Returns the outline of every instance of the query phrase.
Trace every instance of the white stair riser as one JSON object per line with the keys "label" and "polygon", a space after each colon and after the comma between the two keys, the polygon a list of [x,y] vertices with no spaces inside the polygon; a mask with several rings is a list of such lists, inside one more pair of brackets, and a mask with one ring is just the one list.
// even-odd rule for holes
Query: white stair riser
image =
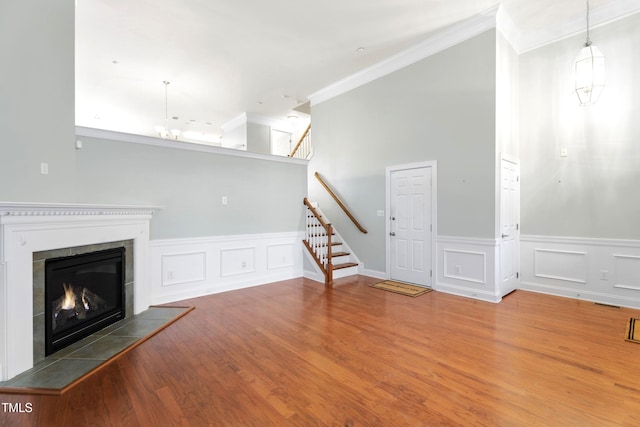
{"label": "white stair riser", "polygon": [[332,264],[334,265],[341,264],[345,263],[352,262],[350,255],[345,255],[343,256],[333,257],[332,260]]}
{"label": "white stair riser", "polygon": [[357,266],[353,266],[355,267],[341,268],[343,269],[334,270],[333,273],[333,278],[336,279],[350,276],[357,275],[358,274],[358,270]]}
{"label": "white stair riser", "polygon": [[[359,263],[358,258],[353,254],[347,245],[343,244],[342,238],[334,228],[334,235],[332,235],[332,240],[341,244],[331,246],[331,253],[346,252],[350,254],[331,258],[332,266],[350,263]],[[357,265],[352,267],[342,268],[333,270],[333,278],[339,278],[351,276],[359,274],[359,266]],[[318,225],[315,225],[308,227],[310,233],[315,234],[320,234],[324,231],[322,227]],[[312,203],[315,208],[319,210],[317,203]],[[320,212],[326,222],[327,218]]]}

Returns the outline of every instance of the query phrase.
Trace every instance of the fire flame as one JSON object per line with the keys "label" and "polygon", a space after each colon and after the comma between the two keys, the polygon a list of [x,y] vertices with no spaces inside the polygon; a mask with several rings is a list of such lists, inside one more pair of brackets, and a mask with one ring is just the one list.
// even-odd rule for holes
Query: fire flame
{"label": "fire flame", "polygon": [[75,308],[76,304],[76,296],[73,291],[73,286],[70,284],[63,283],[65,293],[64,298],[61,305],[61,309],[68,310]]}
{"label": "fire flame", "polygon": [[86,311],[90,310],[90,307],[87,294],[87,288],[83,288],[81,297],[82,301],[84,307]]}

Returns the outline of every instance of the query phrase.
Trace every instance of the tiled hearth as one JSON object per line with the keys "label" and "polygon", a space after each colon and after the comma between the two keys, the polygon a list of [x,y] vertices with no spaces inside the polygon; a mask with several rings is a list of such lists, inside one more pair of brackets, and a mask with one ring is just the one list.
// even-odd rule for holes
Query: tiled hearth
{"label": "tiled hearth", "polygon": [[72,345],[53,354],[35,364],[33,368],[26,371],[12,379],[4,382],[0,381],[0,393],[5,388],[4,392],[29,392],[28,389],[45,389],[54,394],[58,393],[81,377],[97,368],[121,352],[154,334],[190,311],[192,308],[180,307],[152,307],[142,313],[126,318]]}
{"label": "tiled hearth", "polygon": [[34,286],[34,254],[38,257],[40,252],[126,241],[131,246],[133,269],[132,287],[130,291],[133,301],[133,314],[140,314],[149,308],[151,297],[148,269],[149,235],[149,224],[152,215],[159,207],[22,203],[0,202],[0,314],[0,367],[0,381],[6,381],[34,367],[34,344],[37,340],[28,331],[34,331],[34,316],[38,315],[38,308],[34,309],[38,291]]}

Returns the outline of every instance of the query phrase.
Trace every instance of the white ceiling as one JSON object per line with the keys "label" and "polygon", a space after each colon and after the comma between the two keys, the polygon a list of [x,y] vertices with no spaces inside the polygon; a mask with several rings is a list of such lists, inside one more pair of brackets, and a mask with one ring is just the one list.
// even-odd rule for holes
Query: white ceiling
{"label": "white ceiling", "polygon": [[[425,40],[439,30],[496,6],[496,0],[241,0],[77,0],[76,19],[76,125],[142,135],[154,136],[154,126],[164,124],[165,98],[163,81],[168,81],[168,112],[171,127],[221,135],[221,126],[245,112],[283,119],[295,107],[307,101],[309,96],[331,84]],[[520,51],[585,29],[585,0],[503,0],[501,13],[507,18],[510,39]],[[640,10],[640,0],[590,0],[592,25]]]}

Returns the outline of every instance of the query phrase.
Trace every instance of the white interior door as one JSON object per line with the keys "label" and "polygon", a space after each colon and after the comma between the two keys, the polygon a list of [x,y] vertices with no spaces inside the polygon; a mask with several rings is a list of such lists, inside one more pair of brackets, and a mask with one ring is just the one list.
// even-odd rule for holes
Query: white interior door
{"label": "white interior door", "polygon": [[500,292],[502,297],[518,288],[519,276],[519,243],[520,197],[519,166],[518,162],[503,158],[501,161],[501,210],[500,217],[501,239],[500,249],[501,255],[501,275]]}
{"label": "white interior door", "polygon": [[419,168],[391,171],[390,176],[389,232],[390,279],[426,286],[431,286],[432,256],[432,167],[423,167]]}

